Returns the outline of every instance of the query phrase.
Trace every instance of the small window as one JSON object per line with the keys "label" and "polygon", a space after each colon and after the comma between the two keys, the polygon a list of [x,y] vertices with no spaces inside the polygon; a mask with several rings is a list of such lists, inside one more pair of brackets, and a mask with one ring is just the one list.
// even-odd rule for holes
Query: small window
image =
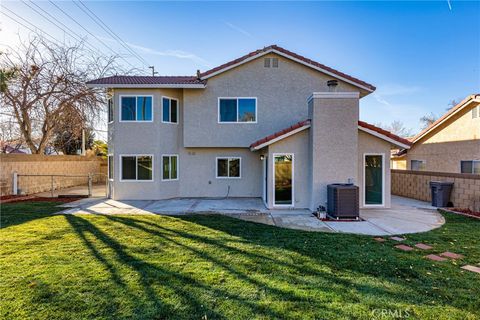
{"label": "small window", "polygon": [[178,156],[176,155],[163,155],[162,158],[162,162],[163,174],[162,179],[165,180],[178,180]]}
{"label": "small window", "polygon": [[272,68],[278,68],[278,58],[273,58],[271,59],[272,61]]}
{"label": "small window", "polygon": [[426,168],[426,164],[424,160],[411,160],[411,170],[416,171],[424,171]]}
{"label": "small window", "polygon": [[473,160],[469,161],[461,161],[461,173],[478,174],[480,174],[480,160]]}
{"label": "small window", "polygon": [[256,98],[219,98],[219,122],[224,123],[251,122],[256,122]]}
{"label": "small window", "polygon": [[121,156],[121,164],[122,168],[121,173],[121,180],[153,181],[153,157],[146,155],[135,155],[133,156]]}
{"label": "small window", "polygon": [[162,100],[162,122],[167,123],[178,123],[178,100],[164,97]]}
{"label": "small window", "polygon": [[264,61],[264,67],[266,68],[270,68],[271,64],[271,59],[269,58],[265,58]]}
{"label": "small window", "polygon": [[121,99],[121,121],[152,121],[152,96],[122,96]]}
{"label": "small window", "polygon": [[109,180],[113,180],[114,174],[114,168],[113,155],[108,155],[108,178]]}
{"label": "small window", "polygon": [[114,99],[110,98],[107,100],[108,112],[108,123],[109,123],[113,122],[114,118],[114,111],[113,104],[113,100]]}
{"label": "small window", "polygon": [[478,118],[480,116],[479,112],[480,114],[480,107],[478,106],[477,106],[473,108],[472,111],[472,119]]}
{"label": "small window", "polygon": [[229,158],[225,157],[226,158],[217,158],[217,178],[240,178],[241,176],[241,158],[237,157],[233,157]]}

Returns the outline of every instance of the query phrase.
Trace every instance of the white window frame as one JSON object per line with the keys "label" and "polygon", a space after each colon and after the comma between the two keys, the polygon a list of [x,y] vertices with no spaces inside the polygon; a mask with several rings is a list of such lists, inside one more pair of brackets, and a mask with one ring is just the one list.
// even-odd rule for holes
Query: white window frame
{"label": "white window frame", "polygon": [[[119,122],[130,123],[150,123],[154,121],[154,109],[155,111],[154,104],[154,97],[153,95],[143,94],[137,94],[135,95],[119,95],[119,108],[118,106],[119,112]],[[140,97],[151,97],[152,101],[152,119],[150,120],[122,120],[122,98],[125,97],[135,97],[136,99],[135,110],[135,114],[137,118],[137,98]]]}
{"label": "white window frame", "polygon": [[[179,158],[178,154],[162,154],[161,157],[161,181],[178,181],[179,179]],[[171,177],[171,157],[176,157],[177,161],[177,178],[173,179]],[[164,158],[165,157],[169,157],[169,174],[170,178],[165,179],[163,176]]]}
{"label": "white window frame", "polygon": [[[385,206],[385,201],[386,197],[385,192],[386,188],[385,184],[386,176],[385,158],[385,153],[364,153],[363,156],[363,171],[362,192],[362,203],[364,208],[386,207]],[[380,204],[366,204],[365,175],[365,162],[366,156],[382,156],[382,171],[383,169],[382,176],[382,203]]]}
{"label": "white window frame", "polygon": [[[257,97],[218,97],[217,106],[217,123],[220,124],[256,124],[258,121],[258,101]],[[240,99],[254,99],[255,101],[255,121],[239,121],[239,114],[238,110],[239,106],[239,102],[237,101]],[[236,109],[236,113],[237,117],[236,121],[221,121],[220,106],[220,100],[222,99],[228,99],[232,100],[235,99],[237,100]]]}
{"label": "white window frame", "polygon": [[[295,154],[293,153],[273,153],[272,156],[272,167],[273,171],[272,178],[272,206],[275,207],[282,207],[286,208],[295,206]],[[292,158],[292,203],[290,204],[276,204],[275,201],[275,168],[275,157],[278,156],[291,156]]]}
{"label": "white window frame", "polygon": [[[112,154],[107,154],[107,179],[110,181],[114,181],[114,177],[115,171],[114,172],[115,167],[114,162],[114,155]],[[110,163],[109,158],[112,157],[113,166],[112,177],[109,177],[110,171]]]}
{"label": "white window frame", "polygon": [[[161,113],[162,123],[174,124],[178,125],[179,121],[179,99],[174,98],[166,96],[162,96],[161,99]],[[176,106],[177,112],[177,122],[167,121],[164,120],[163,111],[163,101],[164,99],[175,100],[177,103],[177,108]],[[171,104],[170,102],[169,109],[169,113],[171,119]]]}
{"label": "white window frame", "polygon": [[[237,156],[219,156],[215,158],[215,173],[216,179],[241,179],[242,177],[242,158]],[[229,160],[226,162],[228,163],[227,170],[228,174],[230,174],[229,168],[230,159],[239,159],[239,176],[237,177],[232,177],[228,176],[224,177],[222,176],[218,176],[218,160],[221,159],[225,159]]]}
{"label": "white window frame", "polygon": [[[418,159],[410,159],[410,164],[409,162],[410,170],[411,171],[420,171],[418,172],[426,171],[426,166],[427,162],[426,160]],[[425,169],[423,170],[413,170],[412,167],[412,161],[418,161],[423,163],[425,167]]]}
{"label": "white window frame", "polygon": [[[107,99],[107,124],[110,124],[114,122],[115,118],[114,97],[111,97]],[[110,116],[110,105],[111,103],[112,115],[112,120],[110,121],[108,121],[108,119]]]}
{"label": "white window frame", "polygon": [[470,173],[463,173],[466,174],[475,174],[474,171],[474,163],[480,163],[480,160],[460,160],[460,171],[458,172],[462,173],[462,162],[472,162],[472,172]]}
{"label": "white window frame", "polygon": [[[154,182],[154,172],[155,174],[154,163],[155,163],[154,156],[153,154],[120,154],[119,157],[119,181],[123,182],[144,183],[149,183]],[[151,157],[152,159],[152,179],[150,180],[138,180],[138,157],[142,157],[144,156]],[[134,179],[123,179],[122,172],[123,166],[122,157],[136,157],[136,178]]]}

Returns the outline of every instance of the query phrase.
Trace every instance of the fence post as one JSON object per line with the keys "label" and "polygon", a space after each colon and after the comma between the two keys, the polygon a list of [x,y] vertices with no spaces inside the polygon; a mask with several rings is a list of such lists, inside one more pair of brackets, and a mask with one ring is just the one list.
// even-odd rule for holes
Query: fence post
{"label": "fence post", "polygon": [[51,179],[51,196],[53,199],[54,195],[54,177],[52,174]]}
{"label": "fence post", "polygon": [[91,197],[92,195],[92,175],[90,174],[88,174],[88,196]]}
{"label": "fence post", "polygon": [[18,174],[15,170],[15,172],[13,172],[13,195],[17,195],[18,193]]}

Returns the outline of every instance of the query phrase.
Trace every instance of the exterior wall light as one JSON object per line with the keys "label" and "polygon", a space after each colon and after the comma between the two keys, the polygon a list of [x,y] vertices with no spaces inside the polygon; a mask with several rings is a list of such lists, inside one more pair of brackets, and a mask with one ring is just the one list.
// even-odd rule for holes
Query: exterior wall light
{"label": "exterior wall light", "polygon": [[265,156],[264,155],[260,155],[260,159],[262,162],[265,158]]}

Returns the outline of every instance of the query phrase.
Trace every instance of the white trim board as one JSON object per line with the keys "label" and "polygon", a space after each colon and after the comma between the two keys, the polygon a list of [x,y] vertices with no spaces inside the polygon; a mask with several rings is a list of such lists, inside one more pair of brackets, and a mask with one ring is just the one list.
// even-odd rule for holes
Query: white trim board
{"label": "white trim board", "polygon": [[254,151],[259,150],[267,146],[275,143],[286,138],[311,127],[311,126],[312,125],[308,124],[284,134],[273,139],[265,142],[257,146],[250,148],[251,151]]}
{"label": "white trim board", "polygon": [[358,128],[360,130],[367,133],[384,140],[391,143],[404,149],[410,149],[410,146],[402,143],[389,137],[382,134],[376,131],[366,128],[363,127],[359,125]]}

